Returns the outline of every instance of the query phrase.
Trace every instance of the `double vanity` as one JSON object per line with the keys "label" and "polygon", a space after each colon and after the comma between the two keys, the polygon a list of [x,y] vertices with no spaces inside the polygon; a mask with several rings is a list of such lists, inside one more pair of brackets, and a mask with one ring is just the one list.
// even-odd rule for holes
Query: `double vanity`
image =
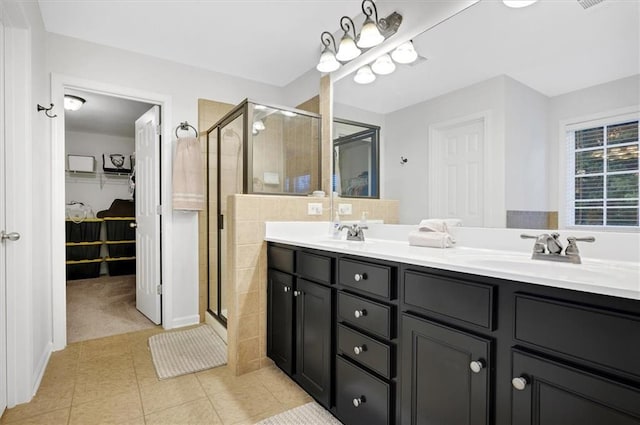
{"label": "double vanity", "polygon": [[639,262],[584,259],[581,265],[532,260],[530,252],[472,247],[476,245],[498,247],[516,233],[503,229],[489,230],[459,229],[459,248],[443,249],[412,247],[405,240],[408,226],[371,225],[364,242],[331,239],[324,223],[267,223],[268,256],[267,355],[286,373],[345,424],[511,424],[515,425],[604,424],[640,424],[640,269]]}

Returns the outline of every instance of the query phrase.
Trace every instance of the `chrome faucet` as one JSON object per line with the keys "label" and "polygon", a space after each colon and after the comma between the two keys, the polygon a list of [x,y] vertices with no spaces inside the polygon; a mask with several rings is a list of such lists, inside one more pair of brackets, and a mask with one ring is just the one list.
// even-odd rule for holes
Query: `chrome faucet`
{"label": "chrome faucet", "polygon": [[352,225],[343,225],[339,227],[339,230],[347,229],[347,240],[354,241],[364,241],[365,239],[363,229],[369,228],[365,226],[361,226],[358,224],[354,224]]}
{"label": "chrome faucet", "polygon": [[589,242],[595,242],[595,237],[590,237],[578,238],[571,236],[567,237],[568,244],[562,255],[563,247],[559,238],[560,234],[554,232],[550,234],[532,235],[520,234],[521,238],[526,239],[535,239],[532,255],[532,259],[541,260],[546,260],[579,264],[581,263],[581,259],[576,241]]}

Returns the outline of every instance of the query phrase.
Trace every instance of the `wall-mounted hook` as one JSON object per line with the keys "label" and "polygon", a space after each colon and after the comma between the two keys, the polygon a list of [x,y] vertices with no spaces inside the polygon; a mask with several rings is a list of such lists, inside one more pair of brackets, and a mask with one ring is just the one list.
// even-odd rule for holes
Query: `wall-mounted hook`
{"label": "wall-mounted hook", "polygon": [[405,165],[408,161],[408,159],[403,156],[400,157],[401,161],[400,164],[403,165]]}
{"label": "wall-mounted hook", "polygon": [[50,112],[53,109],[54,105],[55,104],[51,103],[49,108],[46,108],[39,104],[37,106],[37,112],[44,111],[46,116],[50,118],[54,118],[57,117],[57,113],[56,115],[50,115],[49,111]]}

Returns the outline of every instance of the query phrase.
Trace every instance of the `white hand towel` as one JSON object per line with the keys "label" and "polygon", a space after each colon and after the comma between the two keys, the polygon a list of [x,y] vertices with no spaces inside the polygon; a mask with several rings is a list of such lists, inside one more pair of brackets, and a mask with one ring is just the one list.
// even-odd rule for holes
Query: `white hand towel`
{"label": "white hand towel", "polygon": [[441,232],[448,233],[452,227],[462,226],[462,221],[459,219],[423,219],[418,226],[418,231],[429,232]]}
{"label": "white hand towel", "polygon": [[448,233],[440,232],[433,232],[415,231],[408,234],[409,245],[416,246],[428,247],[443,248],[447,248],[452,247],[455,243],[451,237]]}

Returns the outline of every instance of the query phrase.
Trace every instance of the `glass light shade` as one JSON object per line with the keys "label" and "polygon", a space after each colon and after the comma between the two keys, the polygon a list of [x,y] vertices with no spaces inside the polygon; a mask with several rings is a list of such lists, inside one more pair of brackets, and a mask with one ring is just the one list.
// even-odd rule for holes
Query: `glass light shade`
{"label": "glass light shade", "polygon": [[358,39],[357,46],[361,48],[369,48],[378,45],[383,42],[385,38],[381,35],[377,26],[370,18],[367,18],[364,23]]}
{"label": "glass light shade", "polygon": [[358,69],[354,77],[354,81],[359,84],[367,84],[371,83],[375,81],[376,77],[369,65],[366,65]]}
{"label": "glass light shade", "polygon": [[71,95],[65,95],[64,98],[64,108],[65,110],[76,111],[80,109],[86,101],[86,100],[80,97]]}
{"label": "glass light shade", "polygon": [[537,2],[539,0],[503,0],[503,3],[507,6],[513,8],[520,8],[529,6]]}
{"label": "glass light shade", "polygon": [[336,59],[336,57],[333,52],[329,49],[325,48],[322,53],[318,64],[316,68],[319,72],[328,73],[332,72],[336,70],[340,67],[340,63]]}
{"label": "glass light shade", "polygon": [[387,75],[392,73],[396,69],[396,65],[388,54],[385,54],[376,59],[376,60],[371,66],[373,72],[379,75]]}
{"label": "glass light shade", "polygon": [[392,52],[391,56],[396,63],[404,64],[408,64],[413,62],[417,59],[418,55],[413,45],[412,41],[407,41],[409,42],[404,43],[399,46]]}
{"label": "glass light shade", "polygon": [[342,38],[336,55],[336,59],[343,62],[349,61],[357,57],[361,54],[361,50],[357,46],[353,39],[349,35],[345,34]]}

